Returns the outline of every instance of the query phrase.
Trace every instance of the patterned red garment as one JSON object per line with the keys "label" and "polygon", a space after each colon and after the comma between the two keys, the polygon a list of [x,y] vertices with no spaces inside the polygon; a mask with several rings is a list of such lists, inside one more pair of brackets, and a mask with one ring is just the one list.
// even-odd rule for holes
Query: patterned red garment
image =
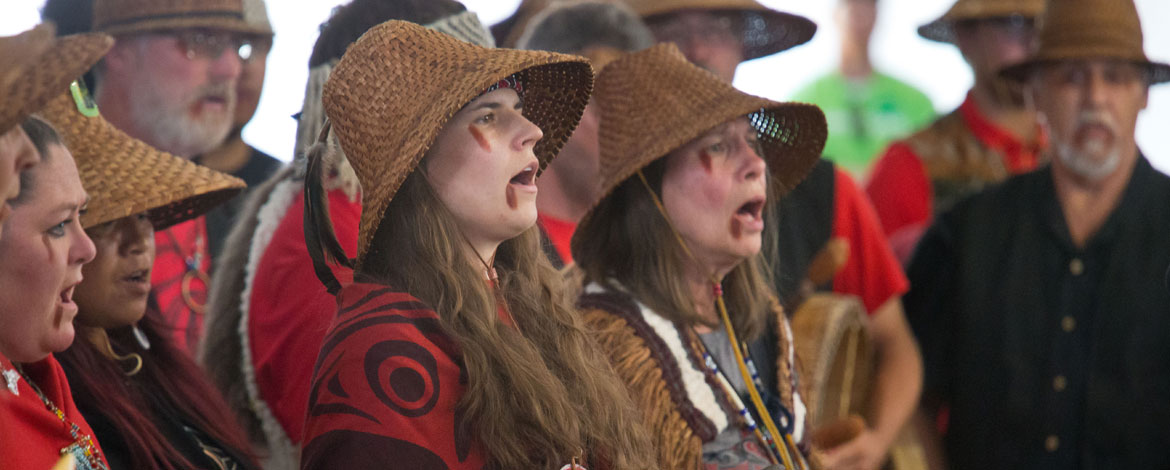
{"label": "patterned red garment", "polygon": [[[195,310],[194,306],[205,306],[208,298],[206,276],[210,272],[211,262],[207,246],[206,219],[202,216],[173,226],[155,233],[156,258],[152,271],[152,287],[164,321],[172,333],[172,339],[177,347],[193,355],[201,339],[203,328],[203,312]],[[195,263],[200,274],[189,273],[189,262]],[[187,295],[183,294],[186,283]]]}
{"label": "patterned red garment", "polygon": [[486,455],[455,407],[465,390],[467,378],[461,363],[459,347],[442,331],[437,313],[412,296],[382,285],[355,283],[344,288],[338,297],[341,310],[329,329],[316,364],[309,400],[302,457],[302,470],[334,468],[363,469],[481,469],[485,466]]}

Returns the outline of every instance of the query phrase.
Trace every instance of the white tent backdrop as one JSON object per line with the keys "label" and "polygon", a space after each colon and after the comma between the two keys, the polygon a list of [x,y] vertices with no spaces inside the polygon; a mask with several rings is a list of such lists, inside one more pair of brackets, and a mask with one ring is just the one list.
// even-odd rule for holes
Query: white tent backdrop
{"label": "white tent backdrop", "polygon": [[[283,160],[291,160],[296,123],[289,117],[300,110],[307,73],[307,61],[317,34],[317,27],[342,0],[268,0],[270,16],[277,36],[269,59],[264,91],[257,114],[243,134],[248,142]],[[961,57],[953,47],[924,40],[915,35],[917,26],[935,18],[947,9],[954,0],[881,0],[881,10],[873,45],[873,54],[876,67],[919,88],[930,96],[939,112],[947,112],[960,104],[972,79]],[[790,0],[761,0],[771,7],[808,16],[819,25],[818,34],[810,43],[784,53],[741,65],[735,85],[747,92],[775,99],[787,98],[802,84],[835,66],[839,41],[831,14],[837,0],[794,1]],[[1170,173],[1170,84],[1152,88],[1148,108],[1139,120],[1138,142],[1157,167]],[[1157,27],[1170,16],[1170,2],[1163,0],[1136,0],[1144,25],[1146,52],[1154,59],[1170,62],[1170,29]],[[28,29],[39,21],[39,9],[45,0],[4,0],[4,14],[0,21],[0,35],[10,35]],[[464,4],[488,25],[511,15],[520,0],[463,0]]]}

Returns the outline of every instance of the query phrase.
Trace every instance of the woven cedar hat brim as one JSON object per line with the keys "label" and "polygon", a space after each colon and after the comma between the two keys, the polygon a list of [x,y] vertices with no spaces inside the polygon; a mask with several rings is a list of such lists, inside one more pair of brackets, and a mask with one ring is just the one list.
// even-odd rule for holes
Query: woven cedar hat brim
{"label": "woven cedar hat brim", "polygon": [[815,35],[817,27],[814,22],[805,17],[771,9],[754,0],[625,0],[628,5],[644,19],[651,20],[655,17],[687,10],[701,10],[745,13],[743,34],[743,57],[745,61],[767,56],[778,53],[807,42]]}
{"label": "woven cedar hat brim", "polygon": [[491,85],[513,74],[520,74],[524,87],[524,116],[538,126],[544,135],[534,149],[542,170],[559,151],[580,120],[592,88],[593,72],[585,58],[547,52],[482,48],[408,22],[388,21],[369,30],[347,50],[324,87],[322,102],[343,150],[358,177],[362,188],[363,210],[360,218],[357,261],[360,266],[387,207],[407,176],[412,173],[449,119]]}
{"label": "woven cedar hat brim", "polygon": [[1170,82],[1170,64],[1150,61],[1144,51],[1142,29],[1137,10],[1132,0],[1063,0],[1053,4],[1041,22],[1037,50],[1026,61],[1006,68],[1000,72],[1003,77],[1018,81],[1024,81],[1041,65],[1070,60],[1113,59],[1132,62],[1147,69],[1151,84]]}
{"label": "woven cedar hat brim", "polygon": [[253,33],[256,28],[245,21],[242,0],[95,0],[93,8],[93,30],[113,35],[197,28],[246,33]]}
{"label": "woven cedar hat brim", "polygon": [[595,98],[602,113],[599,132],[601,152],[599,169],[603,199],[627,179],[657,159],[662,158],[713,128],[738,117],[747,116],[755,129],[774,184],[782,195],[796,187],[807,175],[819,159],[827,137],[827,125],[823,112],[815,105],[800,103],[780,103],[740,92],[708,72],[689,63],[673,44],[660,44],[645,50],[628,55],[606,66],[598,79]]}
{"label": "woven cedar hat brim", "polygon": [[918,34],[925,39],[947,43],[954,43],[955,39],[953,27],[956,22],[968,20],[977,20],[1007,17],[1017,15],[1032,19],[1039,17],[1045,9],[1045,0],[958,0],[946,13],[939,18],[918,28]]}
{"label": "woven cedar hat brim", "polygon": [[57,129],[76,162],[82,183],[90,198],[87,211],[81,218],[83,227],[88,228],[136,214],[147,213],[156,229],[161,229],[198,216],[238,194],[245,186],[243,181],[158,150],[121,132],[99,115],[91,117],[82,114],[72,94],[67,92],[51,100],[39,114]]}
{"label": "woven cedar hat brim", "polygon": [[103,57],[113,44],[113,38],[103,34],[92,34],[76,35],[55,39],[53,25],[43,24],[33,29],[14,37],[0,39],[0,63],[6,70],[0,72],[0,132],[5,133],[20,123],[23,119],[41,109],[48,101],[67,88],[72,81],[78,78]]}

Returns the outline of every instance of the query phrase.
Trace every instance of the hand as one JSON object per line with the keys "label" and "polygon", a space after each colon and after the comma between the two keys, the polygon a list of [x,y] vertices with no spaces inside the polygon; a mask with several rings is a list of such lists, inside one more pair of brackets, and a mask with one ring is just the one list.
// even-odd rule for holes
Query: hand
{"label": "hand", "polygon": [[823,461],[824,467],[829,470],[878,470],[885,461],[890,444],[868,428],[852,440],[832,449],[825,451]]}

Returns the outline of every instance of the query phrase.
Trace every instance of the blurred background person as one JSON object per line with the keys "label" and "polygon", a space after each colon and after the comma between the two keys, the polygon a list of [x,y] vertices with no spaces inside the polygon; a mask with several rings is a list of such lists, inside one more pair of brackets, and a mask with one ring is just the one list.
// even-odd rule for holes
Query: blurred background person
{"label": "blurred background person", "polygon": [[[598,119],[597,107],[592,97],[579,124],[558,155],[545,169],[536,183],[539,190],[537,200],[538,218],[537,223],[542,233],[544,248],[554,266],[559,268],[573,262],[570,243],[577,224],[591,205],[600,198]],[[537,13],[530,21],[518,44],[521,49],[540,50],[580,55],[589,58],[595,70],[599,71],[611,61],[624,54],[644,49],[654,44],[653,36],[635,13],[619,2],[580,1],[562,3]]]}
{"label": "blurred background person", "polygon": [[1045,161],[1046,137],[1037,122],[1035,113],[1026,107],[1021,87],[998,76],[999,69],[1024,60],[1035,38],[1034,21],[1044,8],[1044,0],[1024,0],[1009,2],[994,0],[959,0],[941,18],[919,28],[919,35],[930,40],[955,44],[974,73],[975,83],[960,107],[909,138],[892,144],[875,165],[866,189],[877,210],[885,232],[900,260],[907,262],[917,241],[936,213],[944,211],[957,201],[1009,176],[1033,170]]}
{"label": "blurred background person", "polygon": [[829,138],[824,151],[824,156],[847,171],[856,179],[864,180],[873,161],[891,140],[903,137],[927,124],[935,115],[932,103],[922,92],[891,76],[875,70],[870,59],[871,40],[881,0],[837,0],[834,17],[839,33],[841,50],[838,69],[818,78],[798,91],[792,99],[816,104],[824,110],[829,126]]}
{"label": "blurred background person", "polygon": [[1170,64],[1150,61],[1144,52],[1142,28],[1132,0],[1062,0],[1049,3],[1040,27],[1037,51],[1023,63],[1005,70],[1006,77],[1026,82],[1030,100],[1052,139],[1050,164],[971,197],[940,216],[921,241],[909,271],[914,286],[905,299],[914,330],[922,344],[927,369],[923,406],[948,417],[944,435],[950,468],[957,470],[984,468],[1073,469],[1120,468],[1170,468],[1170,331],[1170,294],[1161,286],[1166,264],[1170,261],[1170,177],[1153,169],[1134,139],[1137,120],[1148,103],[1150,85],[1170,81]]}

